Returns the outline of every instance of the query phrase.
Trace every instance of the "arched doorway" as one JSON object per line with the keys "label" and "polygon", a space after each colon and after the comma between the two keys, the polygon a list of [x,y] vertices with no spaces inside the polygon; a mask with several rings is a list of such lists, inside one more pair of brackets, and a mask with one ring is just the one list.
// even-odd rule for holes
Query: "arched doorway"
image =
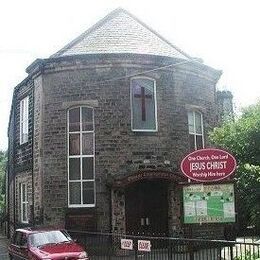
{"label": "arched doorway", "polygon": [[166,236],[168,233],[168,184],[167,180],[157,179],[143,179],[130,185],[126,187],[125,192],[125,203],[126,225],[126,232],[129,234],[140,234],[149,235]]}

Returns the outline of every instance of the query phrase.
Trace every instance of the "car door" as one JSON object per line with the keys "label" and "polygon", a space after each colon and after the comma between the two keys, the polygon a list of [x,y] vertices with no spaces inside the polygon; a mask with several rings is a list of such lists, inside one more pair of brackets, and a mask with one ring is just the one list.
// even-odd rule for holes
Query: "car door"
{"label": "car door", "polygon": [[17,260],[21,260],[28,259],[27,241],[27,237],[25,233],[18,231],[16,231],[11,245],[10,248],[10,254],[12,257],[11,259]]}

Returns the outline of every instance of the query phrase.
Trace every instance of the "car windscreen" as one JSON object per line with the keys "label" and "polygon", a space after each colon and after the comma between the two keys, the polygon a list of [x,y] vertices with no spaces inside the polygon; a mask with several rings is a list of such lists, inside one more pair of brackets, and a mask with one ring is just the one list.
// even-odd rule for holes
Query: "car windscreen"
{"label": "car windscreen", "polygon": [[29,241],[30,245],[34,247],[38,247],[43,246],[47,244],[55,244],[59,243],[68,242],[72,240],[67,233],[60,231],[45,231],[47,232],[42,232],[31,234],[29,236]]}

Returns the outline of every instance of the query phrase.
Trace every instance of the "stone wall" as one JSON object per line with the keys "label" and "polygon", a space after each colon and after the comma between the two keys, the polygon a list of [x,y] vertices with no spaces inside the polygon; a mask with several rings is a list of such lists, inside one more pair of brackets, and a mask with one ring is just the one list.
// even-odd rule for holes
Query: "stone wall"
{"label": "stone wall", "polygon": [[131,131],[130,88],[130,75],[135,75],[176,61],[160,57],[136,55],[123,57],[114,55],[110,57],[99,55],[92,55],[82,58],[76,58],[48,60],[45,66],[45,71],[43,75],[43,93],[44,97],[42,115],[42,171],[44,206],[44,223],[62,223],[67,210],[67,114],[68,104],[84,105],[87,101],[94,104],[95,117],[96,161],[96,186],[97,196],[96,211],[98,218],[98,230],[103,229],[103,224],[109,229],[110,217],[110,191],[106,186],[107,176],[118,176],[126,174],[133,163],[153,158],[154,164],[160,164],[165,161],[169,161],[172,166],[172,171],[179,172],[178,166],[185,153],[189,152],[187,116],[187,110],[195,108],[203,113],[205,135],[214,125],[216,120],[215,107],[215,84],[220,74],[203,65],[183,65],[168,69],[162,69],[143,74],[156,80],[158,116],[158,132],[152,133],[137,133]]}
{"label": "stone wall", "polygon": [[8,192],[9,190],[8,197],[8,211],[9,215],[8,224],[9,225],[7,235],[8,237],[12,237],[14,231],[16,226],[15,223],[16,223],[15,214],[14,199],[15,195],[14,188],[14,180],[11,180],[9,183]]}
{"label": "stone wall", "polygon": [[[184,155],[189,152],[187,112],[191,109],[199,110],[203,114],[204,124],[205,144],[208,145],[207,138],[207,133],[216,124],[216,94],[215,85],[221,73],[201,64],[189,63],[158,69],[167,65],[171,65],[180,61],[169,58],[149,55],[90,55],[79,57],[68,57],[44,60],[37,74],[37,68],[33,68],[31,79],[19,87],[15,95],[14,118],[15,148],[14,152],[17,166],[17,181],[28,177],[33,184],[31,200],[35,223],[65,225],[65,214],[74,214],[78,210],[68,208],[68,190],[67,179],[68,173],[67,158],[68,154],[67,131],[67,109],[76,105],[88,105],[94,107],[95,121],[95,163],[96,185],[96,205],[95,209],[83,208],[79,212],[97,216],[96,222],[97,230],[106,232],[111,231],[111,222],[116,220],[118,227],[118,231],[122,233],[125,229],[124,223],[123,198],[118,191],[112,191],[107,184],[111,178],[117,178],[146,167],[152,170],[166,167],[169,172],[180,173],[179,164]],[[139,133],[131,131],[130,80],[136,75],[143,75],[156,80],[157,113],[158,121],[158,132],[152,133]],[[28,93],[30,94],[30,111],[29,142],[19,147],[19,100]],[[180,196],[179,191],[173,186],[169,187],[169,206],[173,211],[169,213],[170,233],[179,232],[175,226],[179,226],[179,203]],[[112,220],[111,214],[118,216]],[[33,171],[29,172],[32,166],[33,162]],[[32,161],[32,147],[34,156]]]}
{"label": "stone wall", "polygon": [[42,181],[44,170],[42,166],[43,162],[43,146],[42,141],[44,132],[43,131],[43,120],[42,116],[43,110],[43,101],[44,99],[42,83],[42,77],[40,75],[34,78],[34,116],[33,120],[34,124],[34,131],[33,154],[33,184],[34,182],[33,189],[33,216],[35,224],[40,224],[43,222],[43,218],[42,193],[43,193],[42,188],[43,183]]}
{"label": "stone wall", "polygon": [[168,206],[169,204],[168,211],[168,215],[169,231],[169,235],[175,237],[182,237],[183,235],[183,231],[181,223],[182,223],[182,212],[181,207],[182,209],[181,198],[182,194],[180,186],[179,186],[175,183],[171,182],[170,184],[169,182],[168,193]]}
{"label": "stone wall", "polygon": [[116,188],[118,189],[112,189],[111,194],[111,213],[112,219],[111,228],[112,233],[126,234],[126,225],[125,206],[125,196],[124,189],[120,188]]}

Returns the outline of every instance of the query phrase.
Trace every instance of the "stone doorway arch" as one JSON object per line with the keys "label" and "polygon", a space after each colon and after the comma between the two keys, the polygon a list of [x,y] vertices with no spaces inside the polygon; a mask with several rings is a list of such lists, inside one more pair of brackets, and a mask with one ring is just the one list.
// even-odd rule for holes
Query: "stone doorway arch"
{"label": "stone doorway arch", "polygon": [[142,234],[156,236],[174,235],[181,229],[181,204],[180,206],[181,195],[179,182],[183,181],[183,178],[177,174],[170,172],[149,171],[151,172],[138,172],[134,174],[130,174],[122,178],[116,179],[111,183],[111,231],[113,232],[127,234]]}

